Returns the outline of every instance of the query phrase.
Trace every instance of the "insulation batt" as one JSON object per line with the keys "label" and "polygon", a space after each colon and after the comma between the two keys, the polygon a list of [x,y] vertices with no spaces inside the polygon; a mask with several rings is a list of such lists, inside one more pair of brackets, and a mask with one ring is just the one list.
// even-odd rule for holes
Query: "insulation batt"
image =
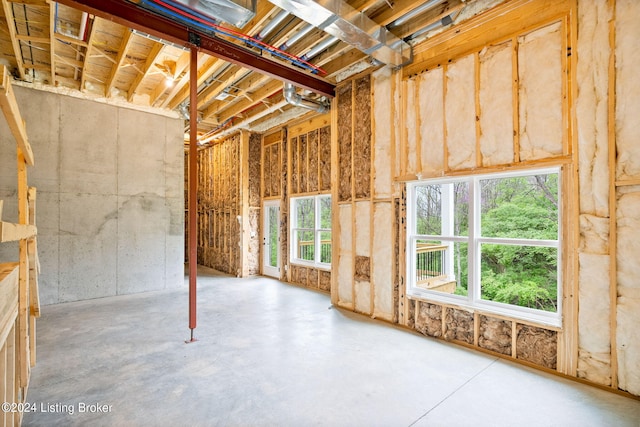
{"label": "insulation batt", "polygon": [[420,134],[421,132],[421,152],[422,174],[434,174],[443,170],[444,166],[444,124],[443,97],[443,68],[437,68],[421,75],[420,80],[420,94],[421,100],[420,111],[422,116]]}
{"label": "insulation batt", "polygon": [[600,254],[608,254],[609,250],[609,230],[610,224],[609,219],[586,214],[580,215],[580,234],[581,238],[580,243],[580,252]]}
{"label": "insulation batt", "polygon": [[480,86],[479,90],[480,108],[480,148],[483,160],[483,165],[487,166],[513,163],[513,157],[513,92],[512,81],[513,77],[512,64],[512,42],[489,47],[480,52]]}
{"label": "insulation batt", "polygon": [[355,280],[355,307],[356,311],[367,314],[370,314],[371,295],[370,289],[371,287],[369,281],[363,281]]}
{"label": "insulation batt", "polygon": [[352,238],[353,234],[352,225],[352,208],[351,204],[343,204],[339,206],[339,220],[340,228],[339,243],[340,253],[338,263],[338,276],[337,280],[338,286],[338,298],[340,303],[347,305],[353,304],[353,291],[352,287],[353,281],[353,261]]}
{"label": "insulation batt", "polygon": [[436,337],[440,337],[442,334],[442,307],[438,305],[421,302],[419,305],[419,311],[417,321],[415,325],[416,330],[426,335]]}
{"label": "insulation batt", "polygon": [[578,10],[579,28],[577,68],[578,96],[576,101],[580,191],[580,217],[578,331],[578,353],[577,376],[605,386],[611,384],[611,353],[609,273],[610,269],[609,244],[609,199],[608,116],[608,80],[609,44],[609,24],[610,14],[606,0],[580,1]]}
{"label": "insulation batt", "polygon": [[448,65],[446,73],[445,115],[446,121],[446,141],[448,152],[448,165],[452,170],[473,168],[476,164],[475,155],[476,140],[475,81],[475,62],[472,54]]}
{"label": "insulation batt", "polygon": [[581,213],[605,217],[609,215],[608,99],[609,32],[609,22],[611,15],[606,0],[588,0],[580,2],[578,10],[579,28],[577,65],[578,95],[576,103],[576,117],[578,142],[580,190],[580,207]]}
{"label": "insulation batt", "polygon": [[556,369],[557,363],[557,332],[546,330],[542,328],[524,325],[517,325],[517,335],[516,344],[517,358],[523,360],[551,369]]}
{"label": "insulation batt", "polygon": [[512,341],[511,333],[512,331],[512,327],[511,322],[504,320],[497,319],[486,316],[480,316],[480,327],[478,343],[480,347],[495,351],[502,354],[511,355],[512,351],[511,347]]}
{"label": "insulation batt", "polygon": [[370,231],[371,203],[362,201],[355,204],[355,245],[356,255],[368,257],[370,254]]}
{"label": "insulation batt", "polygon": [[415,174],[418,172],[417,167],[417,155],[416,157],[419,135],[416,128],[417,118],[416,111],[419,111],[416,103],[415,88],[416,84],[415,79],[410,79],[405,82],[406,98],[406,104],[408,108],[406,110],[406,145],[405,150],[406,160],[405,164],[406,168],[406,174]]}
{"label": "insulation batt", "polygon": [[610,384],[611,378],[610,365],[602,363],[606,360],[610,360],[610,326],[609,322],[610,312],[609,279],[610,259],[608,255],[600,255],[581,253],[579,257],[580,274],[579,305],[578,320],[579,348],[578,375],[589,380],[605,385]]}
{"label": "insulation batt", "polygon": [[469,344],[473,344],[474,340],[474,318],[473,314],[465,311],[452,308],[446,308],[445,325],[445,329],[444,338],[448,340],[456,340],[468,343]]}
{"label": "insulation batt", "polygon": [[371,122],[371,79],[368,75],[355,81],[355,93],[354,114],[356,118],[354,123],[353,136],[354,145],[353,150],[353,168],[355,197],[360,200],[371,197],[371,141],[372,137]]}
{"label": "insulation batt", "polygon": [[633,186],[619,188],[617,215],[618,233],[617,257],[618,275],[617,328],[618,381],[620,388],[640,396],[640,337],[637,332],[637,327],[640,322],[640,262],[638,255],[640,251],[640,218],[638,214],[640,210],[640,186]]}
{"label": "insulation batt", "polygon": [[391,203],[387,203],[379,202],[374,204],[373,233],[372,262],[372,278],[374,286],[374,316],[388,320],[392,320],[393,314],[393,268],[391,260],[393,259],[392,251],[393,247],[388,243],[394,240],[392,227],[393,223],[392,210]]}
{"label": "insulation batt", "polygon": [[535,31],[519,38],[518,60],[519,68],[518,72],[520,84],[519,93],[520,155],[521,160],[531,160],[547,158],[562,154],[563,129],[562,122],[562,75],[561,48],[562,44],[560,23],[556,23]]}
{"label": "insulation batt", "polygon": [[637,46],[640,39],[640,27],[638,23],[640,19],[640,4],[635,0],[617,0],[616,5],[616,53],[616,139],[618,159],[617,168],[617,180],[640,178],[640,144],[638,144],[638,117],[640,113],[640,83],[638,79],[638,70],[640,66],[640,51]]}
{"label": "insulation batt", "polygon": [[374,134],[374,167],[375,173],[373,177],[374,183],[374,195],[378,198],[387,198],[391,196],[392,191],[391,184],[392,186],[391,157],[391,149],[392,127],[387,124],[392,123],[391,110],[390,105],[392,97],[391,92],[391,69],[387,66],[373,73],[373,82],[374,92],[373,96]]}

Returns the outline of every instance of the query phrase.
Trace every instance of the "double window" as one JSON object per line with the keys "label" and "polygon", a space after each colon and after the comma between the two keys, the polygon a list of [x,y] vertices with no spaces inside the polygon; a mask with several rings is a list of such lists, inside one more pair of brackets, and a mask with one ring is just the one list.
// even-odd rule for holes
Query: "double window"
{"label": "double window", "polygon": [[332,247],[331,238],[331,195],[317,195],[291,198],[291,249],[291,262],[295,263],[325,268],[330,268]]}
{"label": "double window", "polygon": [[504,173],[419,181],[408,184],[407,207],[407,260],[408,294],[416,296],[556,326],[560,326],[561,287],[559,262],[560,257],[560,168],[548,168],[515,173]]}

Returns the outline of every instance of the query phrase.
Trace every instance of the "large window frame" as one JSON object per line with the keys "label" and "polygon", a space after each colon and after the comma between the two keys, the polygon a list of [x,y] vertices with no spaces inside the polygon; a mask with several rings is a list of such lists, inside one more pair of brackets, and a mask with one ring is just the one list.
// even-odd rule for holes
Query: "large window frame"
{"label": "large window frame", "polygon": [[[562,201],[562,167],[549,167],[543,168],[462,176],[420,180],[407,183],[407,214],[406,253],[407,295],[414,298],[438,302],[505,316],[554,327],[562,327],[562,273],[563,269],[562,256],[562,226],[563,222]],[[480,182],[487,179],[524,177],[557,173],[558,216],[557,221],[558,232],[557,239],[546,240],[538,239],[491,237],[483,236],[481,231],[480,194]],[[488,300],[481,297],[481,248],[483,244],[552,248],[556,250],[557,300],[556,311],[547,311]],[[438,234],[418,234],[417,225],[417,188],[440,183],[444,189],[452,186],[457,183],[468,183],[468,231],[466,236],[442,232]],[[419,244],[426,241],[439,241],[442,248],[448,247],[443,254],[441,263],[453,264],[453,245],[458,243],[467,245],[468,276],[467,281],[467,295],[459,295],[427,289],[418,286],[418,272],[420,267],[416,265]],[[442,229],[445,229],[453,216],[453,202],[442,189],[441,216]],[[443,272],[449,280],[456,280],[451,274],[453,266]]]}
{"label": "large window frame", "polygon": [[[332,241],[331,214],[329,210],[329,228],[322,226],[322,212],[323,200],[328,200],[328,205],[331,209],[331,194],[317,194],[319,195],[294,197],[290,197],[290,260],[291,264],[302,265],[327,270],[331,270],[331,264],[330,260],[331,256]],[[298,210],[298,203],[304,201],[312,201],[314,214],[313,225],[309,224],[300,224]],[[305,259],[301,256],[300,243],[299,237],[301,233],[306,233],[306,235],[313,235],[313,260]],[[322,239],[328,234],[330,237],[330,243],[326,246],[326,238]],[[328,256],[330,261],[328,262],[322,260]]]}

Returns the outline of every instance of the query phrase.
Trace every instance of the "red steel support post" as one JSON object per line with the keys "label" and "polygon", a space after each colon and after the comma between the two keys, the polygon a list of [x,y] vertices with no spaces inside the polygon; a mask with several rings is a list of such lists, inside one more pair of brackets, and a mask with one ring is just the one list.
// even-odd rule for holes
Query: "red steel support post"
{"label": "red steel support post", "polygon": [[192,45],[190,49],[190,118],[189,122],[190,128],[189,156],[188,181],[188,226],[189,268],[189,327],[191,330],[191,337],[190,341],[194,342],[194,330],[196,327],[196,310],[197,270],[197,62],[198,48]]}

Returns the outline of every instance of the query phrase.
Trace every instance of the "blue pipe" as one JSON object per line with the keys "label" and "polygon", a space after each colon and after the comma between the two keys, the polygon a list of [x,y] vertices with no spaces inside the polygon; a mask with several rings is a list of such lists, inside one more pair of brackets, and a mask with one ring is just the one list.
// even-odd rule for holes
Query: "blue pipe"
{"label": "blue pipe", "polygon": [[258,49],[267,51],[273,55],[290,62],[295,65],[311,71],[313,74],[317,74],[318,70],[311,67],[303,62],[294,59],[275,50],[273,50],[250,39],[245,39],[230,33],[226,32],[215,27],[210,27],[187,16],[181,15],[156,3],[151,2],[148,0],[140,0],[140,5],[145,5],[150,9],[170,17],[180,22],[186,23],[204,31],[216,33],[225,35],[239,41],[244,42]]}

